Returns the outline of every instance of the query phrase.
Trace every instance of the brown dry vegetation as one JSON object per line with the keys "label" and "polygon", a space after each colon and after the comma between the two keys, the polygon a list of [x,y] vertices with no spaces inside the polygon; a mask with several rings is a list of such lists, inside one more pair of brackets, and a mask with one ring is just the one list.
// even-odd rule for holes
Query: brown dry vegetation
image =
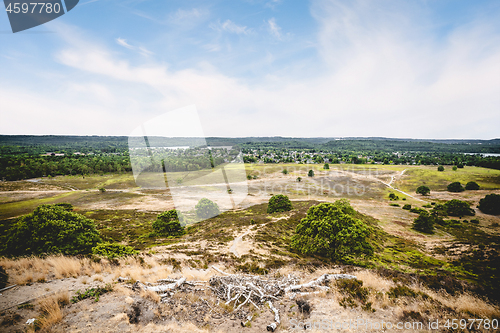
{"label": "brown dry vegetation", "polygon": [[[268,307],[245,306],[239,313],[234,313],[232,306],[219,302],[209,290],[191,293],[177,292],[164,304],[156,293],[130,290],[134,282],[154,282],[159,279],[185,277],[191,281],[208,281],[216,272],[209,267],[215,265],[230,273],[267,274],[271,276],[297,275],[304,283],[326,273],[346,273],[355,275],[362,285],[357,286],[332,283],[329,290],[302,297],[313,306],[310,314],[300,313],[294,300],[283,298],[275,304],[282,319],[281,331],[285,331],[291,326],[291,320],[312,321],[325,319],[343,321],[357,318],[372,321],[420,321],[424,323],[440,319],[500,318],[499,306],[486,297],[475,276],[460,266],[479,267],[481,275],[492,261],[480,261],[474,256],[478,250],[498,245],[499,217],[478,213],[479,225],[461,222],[460,228],[443,227],[433,235],[424,235],[411,230],[411,223],[417,215],[389,204],[387,187],[381,182],[390,182],[391,178],[409,188],[414,181],[401,174],[402,168],[366,172],[362,170],[337,170],[331,174],[317,169],[316,177],[308,179],[304,170],[293,170],[287,175],[283,175],[278,165],[250,182],[250,195],[242,207],[189,227],[183,237],[175,239],[141,237],[151,231],[150,224],[159,210],[172,204],[164,193],[134,190],[130,193],[109,191],[103,196],[95,191],[73,191],[70,197],[78,212],[94,219],[104,239],[126,243],[142,250],[140,255],[111,261],[79,257],[52,256],[11,259],[0,258],[0,264],[9,273],[9,284],[19,285],[0,296],[0,323],[4,332],[28,331],[35,328],[25,324],[28,318],[37,318],[37,327],[48,332],[261,332],[274,318]],[[359,262],[364,268],[339,265],[323,258],[302,256],[289,248],[290,237],[310,206],[322,201],[332,201],[345,195],[322,189],[324,182],[353,186],[366,186],[361,196],[350,195],[352,204],[360,213],[357,217],[374,227],[373,240],[378,248],[373,262]],[[422,201],[408,197],[395,203],[420,207],[429,202],[442,202],[450,197],[466,199],[476,205],[483,192],[455,194],[434,191]],[[291,196],[294,208],[291,212],[266,214],[268,194],[281,192]],[[112,283],[113,291],[102,295],[99,300],[85,299],[73,304],[69,300],[78,292]],[[0,207],[6,207],[5,216],[15,216],[29,208],[14,202],[3,205],[0,200]],[[240,323],[248,313],[253,315],[250,327],[241,328]],[[26,183],[10,185],[14,189],[38,186]],[[42,197],[26,196],[32,206]],[[58,179],[50,185],[67,185],[63,179]],[[297,186],[296,176],[303,176],[303,182]],[[119,277],[131,278],[125,282],[117,283]],[[114,188],[125,188],[114,183]],[[154,208],[161,201],[162,207]],[[360,332],[373,330],[356,329]],[[17,305],[26,301],[28,305]]]}

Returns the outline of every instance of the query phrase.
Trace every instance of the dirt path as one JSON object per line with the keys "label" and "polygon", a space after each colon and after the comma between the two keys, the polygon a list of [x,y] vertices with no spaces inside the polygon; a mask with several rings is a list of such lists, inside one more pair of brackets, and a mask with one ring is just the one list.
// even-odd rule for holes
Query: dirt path
{"label": "dirt path", "polygon": [[259,230],[261,228],[267,225],[267,224],[276,222],[282,219],[289,218],[286,216],[281,216],[283,217],[276,218],[264,224],[260,225],[254,230],[255,225],[250,226],[244,232],[234,239],[229,249],[229,251],[235,255],[236,257],[240,257],[243,253],[243,252],[247,253],[251,249],[253,249],[253,244],[250,242],[243,241],[243,238],[248,235]]}

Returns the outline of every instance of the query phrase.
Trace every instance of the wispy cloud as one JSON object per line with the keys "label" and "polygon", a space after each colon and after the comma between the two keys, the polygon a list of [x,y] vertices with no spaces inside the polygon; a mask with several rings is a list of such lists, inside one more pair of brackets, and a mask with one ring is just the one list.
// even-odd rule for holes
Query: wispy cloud
{"label": "wispy cloud", "polygon": [[239,34],[243,34],[247,35],[253,31],[245,26],[241,26],[228,19],[222,23],[219,21],[215,23],[210,24],[210,28],[217,31],[226,31],[232,33]]}
{"label": "wispy cloud", "polygon": [[287,39],[291,37],[290,33],[283,34],[282,29],[276,22],[276,20],[274,17],[268,20],[267,21],[267,25],[269,33],[276,39],[278,40],[282,40]]}
{"label": "wispy cloud", "polygon": [[126,40],[121,38],[116,38],[116,40],[117,44],[118,44],[129,49],[134,49],[134,47],[132,45],[128,44]]}
{"label": "wispy cloud", "polygon": [[154,53],[141,46],[137,47],[134,46],[130,44],[124,39],[120,38],[116,38],[115,40],[117,43],[119,45],[131,50],[135,50],[140,54],[147,57],[153,55]]}

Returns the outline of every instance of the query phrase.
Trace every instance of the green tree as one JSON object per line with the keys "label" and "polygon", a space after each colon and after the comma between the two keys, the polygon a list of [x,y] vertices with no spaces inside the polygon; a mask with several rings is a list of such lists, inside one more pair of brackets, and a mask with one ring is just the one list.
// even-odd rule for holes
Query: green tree
{"label": "green tree", "polygon": [[84,216],[68,210],[64,206],[50,205],[40,205],[31,213],[23,216],[18,219],[7,232],[3,248],[3,252],[8,255],[20,256],[21,255],[38,255],[46,253],[60,253],[69,255],[84,254],[89,254],[94,246],[101,241],[100,237],[93,220],[89,219]]}
{"label": "green tree", "polygon": [[374,249],[368,240],[371,229],[360,220],[353,217],[356,213],[347,200],[343,199],[332,203],[323,203],[310,207],[305,218],[303,218],[296,228],[296,233],[292,238],[291,247],[296,250],[304,254],[316,254],[336,260],[346,260],[353,257],[366,256],[373,255]]}
{"label": "green tree", "polygon": [[314,177],[314,171],[313,170],[309,170],[308,175],[310,177]]}
{"label": "green tree", "polygon": [[301,182],[302,178],[299,176],[298,178],[297,176],[297,181],[300,182]]}
{"label": "green tree", "polygon": [[389,199],[392,200],[398,200],[399,198],[397,195],[391,192],[389,195]]}
{"label": "green tree", "polygon": [[452,169],[453,171],[457,171],[457,166],[453,166]]}
{"label": "green tree", "polygon": [[422,185],[420,186],[416,189],[416,193],[418,194],[425,195],[423,196],[430,194],[430,188],[428,186]]}
{"label": "green tree", "polygon": [[206,198],[201,198],[195,207],[196,215],[200,218],[207,219],[218,215],[220,212],[218,205],[212,201]]}
{"label": "green tree", "polygon": [[471,181],[467,183],[465,187],[466,190],[479,190],[480,188],[480,187],[476,182],[472,181]]}
{"label": "green tree", "polygon": [[450,192],[461,192],[465,191],[465,189],[461,184],[460,182],[453,182],[447,186],[447,190]]}
{"label": "green tree", "polygon": [[183,220],[183,216],[177,211],[174,209],[162,213],[158,215],[156,220],[152,224],[153,229],[157,234],[169,236],[180,236],[184,234],[184,229],[179,221]]}
{"label": "green tree", "polygon": [[437,170],[440,171],[444,171],[444,167],[442,166],[438,166]]}
{"label": "green tree", "polygon": [[465,216],[474,216],[475,214],[474,210],[469,207],[471,206],[467,202],[456,199],[452,199],[444,204],[446,211],[449,216],[456,216],[460,217]]}
{"label": "green tree", "polygon": [[276,195],[275,195],[270,198],[268,206],[267,213],[282,212],[289,211],[293,208],[291,202],[287,196],[280,194]]}
{"label": "green tree", "polygon": [[422,211],[416,219],[414,220],[412,228],[414,229],[422,232],[431,234],[434,233],[434,223],[435,217],[430,214],[426,211]]}
{"label": "green tree", "polygon": [[478,208],[485,214],[498,215],[500,214],[500,195],[496,194],[487,194],[484,199],[483,197],[479,202]]}
{"label": "green tree", "polygon": [[283,169],[285,170],[282,170],[282,172],[285,176],[286,175],[289,173],[287,169]]}
{"label": "green tree", "polygon": [[329,164],[327,163],[325,163],[323,168],[326,170],[327,170],[331,169],[329,168]]}

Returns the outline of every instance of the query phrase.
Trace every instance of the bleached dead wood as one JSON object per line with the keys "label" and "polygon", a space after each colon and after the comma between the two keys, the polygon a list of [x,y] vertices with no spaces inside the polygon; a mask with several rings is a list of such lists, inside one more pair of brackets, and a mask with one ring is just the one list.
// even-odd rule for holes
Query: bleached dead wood
{"label": "bleached dead wood", "polygon": [[[333,280],[346,279],[355,279],[355,276],[346,274],[324,274],[317,278],[306,283],[300,284],[300,280],[291,274],[276,278],[259,276],[244,274],[233,274],[227,273],[214,266],[210,267],[223,276],[216,275],[211,277],[207,287],[215,294],[218,306],[220,300],[228,305],[232,306],[235,312],[239,311],[246,305],[251,304],[258,309],[267,302],[275,317],[275,321],[267,326],[267,330],[274,332],[280,324],[280,316],[277,308],[273,306],[272,300],[279,300],[286,295],[290,295],[290,299],[300,295],[314,294],[322,291],[320,290],[329,290],[328,283]],[[138,281],[134,284],[133,291],[136,288],[150,290],[159,293],[162,301],[166,301],[174,293],[180,290],[185,291],[195,291],[204,290],[204,288],[195,288],[196,286],[208,284],[203,281],[188,281],[183,277],[178,279],[162,279],[157,281],[156,285],[151,284],[145,285]],[[241,326],[246,326],[251,319],[251,317],[245,322],[241,322]]]}
{"label": "bleached dead wood", "polygon": [[273,332],[276,330],[277,326],[279,326],[280,322],[280,319],[278,309],[274,307],[271,301],[268,301],[268,304],[271,310],[274,312],[275,316],[275,322],[267,326],[267,330]]}
{"label": "bleached dead wood", "polygon": [[345,279],[356,279],[356,277],[352,275],[344,274],[324,274],[318,278],[307,283],[299,285],[293,285],[286,288],[285,289],[285,293],[291,292],[297,290],[303,289],[304,288],[319,287],[324,284],[326,284],[330,281],[332,280]]}

